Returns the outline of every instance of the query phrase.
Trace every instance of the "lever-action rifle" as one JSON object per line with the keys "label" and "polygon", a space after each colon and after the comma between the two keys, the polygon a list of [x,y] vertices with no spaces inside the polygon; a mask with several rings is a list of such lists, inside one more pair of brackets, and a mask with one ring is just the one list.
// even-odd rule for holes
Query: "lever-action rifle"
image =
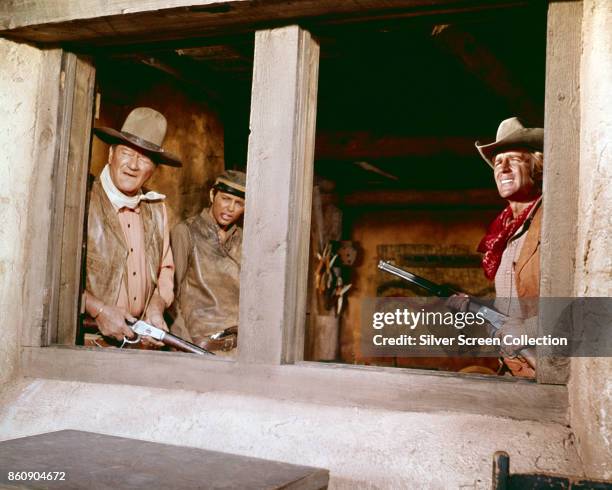
{"label": "lever-action rifle", "polygon": [[[395,266],[386,261],[380,260],[378,266],[379,269],[405,280],[421,288],[438,297],[448,297],[460,293],[452,288],[435,283],[424,278]],[[468,311],[479,314],[483,318],[496,330],[500,328],[510,317],[488,306],[471,296],[467,295],[468,303]],[[521,352],[530,364],[534,367],[535,351],[531,348],[524,348]]]}
{"label": "lever-action rifle", "polygon": [[[379,269],[394,275],[411,283],[421,288],[438,297],[449,297],[459,293],[459,292],[451,288],[435,283],[424,278],[395,266],[385,261],[381,260],[378,265]],[[469,299],[468,310],[474,313],[480,313],[483,318],[497,330],[509,319],[509,317],[486,305],[480,302],[471,296],[468,296]]]}
{"label": "lever-action rifle", "polygon": [[136,339],[131,340],[124,337],[124,343],[138,343],[141,336],[149,336],[156,340],[161,341],[165,345],[181,351],[202,355],[216,355],[209,351],[187,341],[177,336],[156,327],[142,320],[138,320],[132,324],[127,323],[131,329],[136,333]]}

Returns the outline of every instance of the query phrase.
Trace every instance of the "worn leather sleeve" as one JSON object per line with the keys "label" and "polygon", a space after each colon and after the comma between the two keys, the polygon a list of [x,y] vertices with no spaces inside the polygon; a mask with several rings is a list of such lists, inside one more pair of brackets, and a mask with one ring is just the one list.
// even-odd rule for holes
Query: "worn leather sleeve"
{"label": "worn leather sleeve", "polygon": [[180,288],[186,273],[189,262],[189,257],[191,250],[191,242],[189,230],[185,223],[183,222],[176,225],[171,232],[171,246],[174,259],[175,271],[175,291],[177,299],[180,294]]}
{"label": "worn leather sleeve", "polygon": [[161,262],[156,291],[162,298],[167,309],[171,305],[174,299],[174,293],[175,289],[174,284],[175,265],[172,250],[170,244],[170,239],[169,235],[167,214],[165,206],[163,204],[163,224],[164,228],[163,235],[163,245]]}

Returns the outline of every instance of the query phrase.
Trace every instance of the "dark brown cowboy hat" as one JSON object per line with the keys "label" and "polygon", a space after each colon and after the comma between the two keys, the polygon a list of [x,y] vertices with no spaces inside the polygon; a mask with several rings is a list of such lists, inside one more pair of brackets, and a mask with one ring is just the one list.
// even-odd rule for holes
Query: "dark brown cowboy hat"
{"label": "dark brown cowboy hat", "polygon": [[499,152],[512,148],[526,148],[538,151],[543,151],[543,142],[544,132],[543,128],[526,128],[518,117],[512,117],[501,122],[498,129],[495,142],[489,144],[481,145],[479,141],[475,142],[476,147],[485,161],[492,167],[494,167],[493,159]]}
{"label": "dark brown cowboy hat", "polygon": [[225,193],[231,194],[244,199],[245,198],[246,184],[246,175],[244,172],[233,170],[227,170],[217,177],[212,188]]}
{"label": "dark brown cowboy hat", "polygon": [[139,107],[132,110],[127,117],[120,131],[106,127],[94,128],[94,134],[107,144],[125,144],[140,150],[156,163],[177,167],[182,167],[179,157],[167,151],[161,146],[166,135],[167,121],[161,113],[153,109],[145,107]]}

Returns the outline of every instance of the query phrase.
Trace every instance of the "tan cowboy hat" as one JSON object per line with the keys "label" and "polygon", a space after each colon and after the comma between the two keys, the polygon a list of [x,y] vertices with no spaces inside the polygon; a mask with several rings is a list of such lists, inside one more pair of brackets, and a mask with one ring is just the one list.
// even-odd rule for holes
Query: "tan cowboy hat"
{"label": "tan cowboy hat", "polygon": [[476,147],[483,158],[491,167],[494,167],[493,158],[504,149],[515,148],[528,148],[543,152],[543,142],[544,132],[543,128],[526,128],[518,117],[512,117],[501,122],[497,131],[496,141],[489,144],[481,145],[479,141],[475,142]]}
{"label": "tan cowboy hat", "polygon": [[124,144],[135,147],[151,158],[156,163],[177,167],[182,167],[179,157],[165,150],[161,146],[166,135],[167,123],[166,118],[159,112],[153,109],[145,107],[139,107],[132,110],[127,117],[120,131],[106,127],[94,128],[94,134],[108,144]]}

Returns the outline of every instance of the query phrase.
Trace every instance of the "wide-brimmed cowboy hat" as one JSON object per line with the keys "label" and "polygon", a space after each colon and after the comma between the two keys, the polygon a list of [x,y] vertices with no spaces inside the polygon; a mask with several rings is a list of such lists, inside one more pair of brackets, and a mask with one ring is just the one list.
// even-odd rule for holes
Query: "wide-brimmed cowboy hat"
{"label": "wide-brimmed cowboy hat", "polygon": [[94,134],[107,144],[125,144],[136,148],[148,156],[156,163],[178,167],[182,166],[179,158],[161,146],[166,136],[167,124],[166,118],[159,112],[153,109],[145,107],[139,107],[132,110],[127,117],[120,131],[106,127],[94,128]]}
{"label": "wide-brimmed cowboy hat", "polygon": [[494,167],[493,159],[499,152],[513,148],[526,148],[538,151],[543,151],[543,144],[544,132],[543,128],[529,128],[524,126],[520,119],[516,117],[512,117],[501,122],[497,131],[496,141],[492,143],[483,145],[478,141],[474,144],[483,158],[491,167]]}

